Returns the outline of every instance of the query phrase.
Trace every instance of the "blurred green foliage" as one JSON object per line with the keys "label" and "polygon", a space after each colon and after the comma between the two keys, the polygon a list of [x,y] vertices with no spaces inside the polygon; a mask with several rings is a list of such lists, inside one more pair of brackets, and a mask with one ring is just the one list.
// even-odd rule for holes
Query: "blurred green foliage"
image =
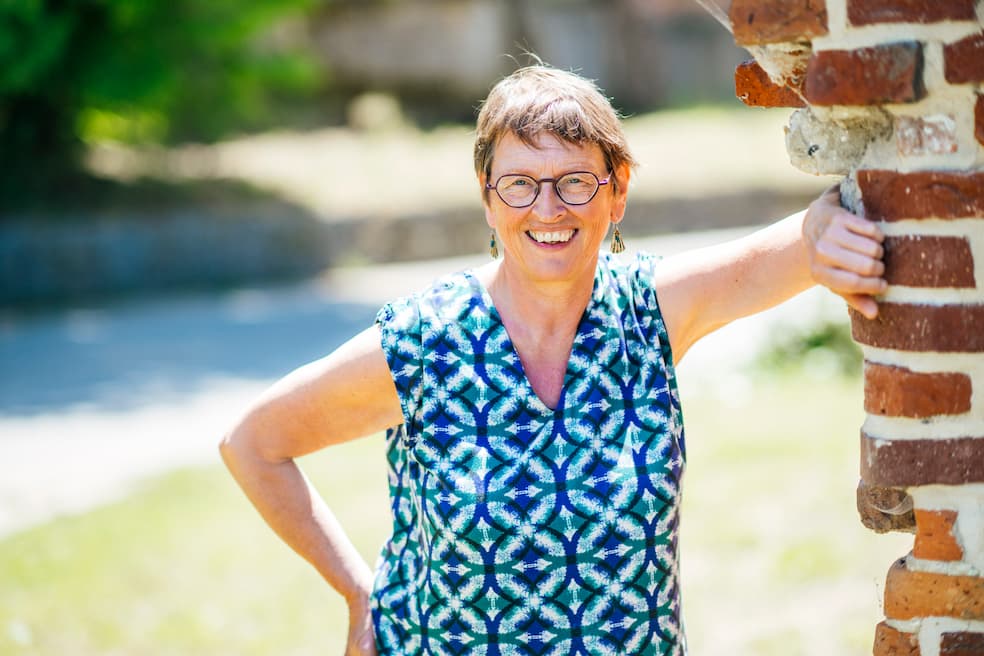
{"label": "blurred green foliage", "polygon": [[86,183],[78,162],[84,142],[109,139],[139,143],[213,140],[233,132],[271,126],[279,105],[318,93],[328,82],[306,47],[305,16],[319,1],[303,0],[0,0],[0,206],[39,196],[70,193]]}
{"label": "blurred green foliage", "polygon": [[860,348],[852,339],[850,324],[846,321],[823,320],[804,327],[794,328],[786,327],[776,331],[770,344],[759,357],[759,364],[766,370],[787,371],[805,368],[819,374],[837,374],[849,377],[855,377],[861,374],[863,360]]}

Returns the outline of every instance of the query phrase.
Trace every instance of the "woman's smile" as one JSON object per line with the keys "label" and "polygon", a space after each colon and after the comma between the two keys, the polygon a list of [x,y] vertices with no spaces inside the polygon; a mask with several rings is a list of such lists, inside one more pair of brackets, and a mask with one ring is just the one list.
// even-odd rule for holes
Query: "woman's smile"
{"label": "woman's smile", "polygon": [[526,233],[531,239],[539,244],[547,246],[562,246],[570,242],[578,231],[575,229],[566,229],[564,230],[553,230],[549,231],[533,230],[528,230]]}
{"label": "woman's smile", "polygon": [[[629,170],[624,166],[619,175],[609,171],[602,148],[594,143],[570,143],[549,133],[540,134],[527,142],[514,133],[507,133],[496,143],[495,156],[488,177],[478,180],[485,193],[485,214],[488,225],[493,229],[497,245],[503,252],[502,267],[525,282],[592,286],[599,251],[611,224],[621,220]],[[589,194],[580,188],[587,184]]]}

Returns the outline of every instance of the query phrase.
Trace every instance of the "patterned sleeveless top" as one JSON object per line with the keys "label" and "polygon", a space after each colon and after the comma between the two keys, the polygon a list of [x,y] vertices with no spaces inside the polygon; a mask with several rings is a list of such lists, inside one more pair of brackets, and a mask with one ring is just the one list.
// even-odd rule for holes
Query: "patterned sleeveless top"
{"label": "patterned sleeveless top", "polygon": [[372,599],[377,644],[381,655],[526,654],[686,654],[680,614],[677,539],[680,485],[685,455],[682,418],[668,339],[652,282],[655,257],[641,254],[628,264],[602,254],[596,274],[592,296],[578,326],[557,410],[549,409],[533,391],[502,322],[486,290],[469,271],[450,275],[425,291],[382,307],[377,317],[383,346],[400,398],[406,423],[386,433],[393,532],[380,554]]}

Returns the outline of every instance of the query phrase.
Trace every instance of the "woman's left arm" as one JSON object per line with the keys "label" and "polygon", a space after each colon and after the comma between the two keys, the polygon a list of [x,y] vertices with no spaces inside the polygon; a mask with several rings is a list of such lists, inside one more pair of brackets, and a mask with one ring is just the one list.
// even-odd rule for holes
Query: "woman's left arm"
{"label": "woman's left arm", "polygon": [[657,269],[655,281],[672,348],[677,360],[701,337],[737,319],[771,308],[818,282],[843,297],[854,308],[869,318],[877,315],[877,304],[872,296],[885,291],[882,234],[876,224],[861,218],[840,207],[838,190],[834,187],[826,192],[806,210],[738,240],[673,256],[663,261]]}

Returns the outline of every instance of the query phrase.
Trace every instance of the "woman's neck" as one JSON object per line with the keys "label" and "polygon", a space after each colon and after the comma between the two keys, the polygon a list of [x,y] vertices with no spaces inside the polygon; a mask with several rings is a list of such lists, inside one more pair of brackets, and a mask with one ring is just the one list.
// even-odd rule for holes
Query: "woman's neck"
{"label": "woman's neck", "polygon": [[542,338],[560,334],[573,333],[590,299],[593,289],[595,267],[587,268],[581,278],[561,281],[534,281],[511,271],[506,262],[501,261],[481,267],[477,272],[479,279],[487,289],[498,312],[507,326],[515,326],[537,341]]}
{"label": "woman's neck", "polygon": [[505,261],[481,267],[476,273],[490,295],[509,338],[520,359],[527,379],[534,392],[548,408],[556,409],[560,401],[571,352],[580,321],[593,291],[594,269],[584,279],[540,284],[526,277],[513,276]]}

